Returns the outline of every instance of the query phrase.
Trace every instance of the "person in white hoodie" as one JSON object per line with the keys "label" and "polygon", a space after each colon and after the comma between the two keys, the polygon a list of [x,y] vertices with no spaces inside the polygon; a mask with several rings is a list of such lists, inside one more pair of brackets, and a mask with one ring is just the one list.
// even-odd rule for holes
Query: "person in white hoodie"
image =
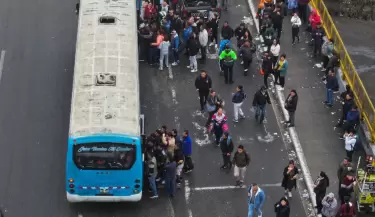
{"label": "person in white hoodie", "polygon": [[164,62],[165,59],[165,64],[168,68],[169,66],[169,51],[170,43],[167,36],[165,36],[163,41],[161,42],[159,46],[160,52],[160,64],[159,69],[162,70],[163,70]]}
{"label": "person in white hoodie", "polygon": [[278,39],[274,39],[273,42],[273,43],[270,48],[270,50],[272,54],[272,66],[275,67],[278,59],[279,58],[280,50],[280,45],[278,41],[276,40]]}
{"label": "person in white hoodie", "polygon": [[302,24],[301,20],[298,15],[297,13],[294,13],[291,19],[292,29],[292,44],[295,45],[295,40],[297,37],[298,41],[299,42],[300,42],[299,31],[300,27]]}
{"label": "person in white hoodie", "polygon": [[352,130],[348,133],[349,132],[345,132],[344,136],[345,142],[345,148],[348,160],[351,162],[352,160],[352,156],[354,152],[355,145],[357,140],[356,137],[354,130]]}
{"label": "person in white hoodie", "polygon": [[201,57],[201,61],[203,64],[206,60],[207,52],[208,36],[208,32],[207,32],[205,24],[204,24],[200,26],[199,41],[200,45]]}

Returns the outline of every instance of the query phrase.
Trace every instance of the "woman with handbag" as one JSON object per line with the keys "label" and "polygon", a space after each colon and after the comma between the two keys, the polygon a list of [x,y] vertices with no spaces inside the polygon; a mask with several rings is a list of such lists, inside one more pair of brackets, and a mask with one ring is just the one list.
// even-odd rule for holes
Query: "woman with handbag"
{"label": "woman with handbag", "polygon": [[223,107],[224,106],[224,102],[219,95],[218,96],[214,90],[210,90],[210,93],[206,101],[206,110],[208,113],[208,117],[206,125],[208,128],[212,121],[212,117],[218,110],[218,109]]}

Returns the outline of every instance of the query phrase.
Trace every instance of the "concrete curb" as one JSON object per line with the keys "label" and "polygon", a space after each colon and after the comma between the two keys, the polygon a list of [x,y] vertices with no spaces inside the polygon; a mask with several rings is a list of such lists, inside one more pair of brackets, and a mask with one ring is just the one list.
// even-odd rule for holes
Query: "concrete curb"
{"label": "concrete curb", "polygon": [[[312,179],[310,171],[308,167],[304,153],[300,142],[296,131],[294,127],[290,127],[292,128],[289,128],[289,133],[291,137],[293,145],[295,149],[296,154],[300,164],[304,179],[306,184],[310,199],[314,208],[316,204],[315,195],[313,188],[314,183]],[[284,109],[285,103],[285,98],[283,92],[280,91],[275,88],[276,93],[278,101],[282,109],[284,116],[285,120],[289,120],[289,115],[286,109]],[[247,0],[252,16],[253,16],[255,25],[258,32],[259,34],[259,24],[255,18],[256,12],[256,10],[252,0]],[[315,209],[314,209],[314,213],[315,213]]]}

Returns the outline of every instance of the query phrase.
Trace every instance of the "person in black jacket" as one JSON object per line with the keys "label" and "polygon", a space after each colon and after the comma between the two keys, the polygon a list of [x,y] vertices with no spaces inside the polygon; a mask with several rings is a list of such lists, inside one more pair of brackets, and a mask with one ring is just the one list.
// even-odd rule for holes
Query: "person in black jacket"
{"label": "person in black jacket", "polygon": [[286,99],[285,104],[285,108],[288,112],[289,116],[289,119],[286,123],[290,124],[287,126],[289,127],[294,127],[295,119],[295,112],[297,108],[298,98],[298,96],[296,90],[292,89],[290,93]]}
{"label": "person in black jacket", "polygon": [[282,186],[285,190],[285,195],[289,197],[290,199],[292,196],[292,192],[291,194],[292,189],[297,187],[297,176],[299,173],[298,169],[295,165],[294,161],[292,160],[290,160],[288,166],[285,167],[283,173]]}
{"label": "person in black jacket", "polygon": [[191,72],[196,72],[198,71],[198,67],[196,55],[198,54],[200,47],[199,43],[196,37],[195,33],[193,33],[190,37],[187,44],[188,51],[190,64],[190,65],[187,67],[191,69]]}
{"label": "person in black jacket", "polygon": [[342,104],[342,114],[340,119],[337,125],[335,126],[340,127],[341,127],[346,119],[347,113],[351,110],[354,105],[354,101],[351,94],[349,93],[345,95],[345,98]]}
{"label": "person in black jacket", "polygon": [[231,159],[231,155],[233,151],[234,147],[233,142],[231,137],[230,137],[228,132],[224,132],[222,137],[220,140],[220,146],[223,158],[223,164],[221,167],[221,169],[228,169],[230,170],[232,166]]}
{"label": "person in black jacket", "polygon": [[221,33],[222,38],[225,39],[229,40],[233,37],[234,33],[233,29],[229,26],[228,21],[225,21],[225,22],[222,28]]}
{"label": "person in black jacket", "polygon": [[[217,46],[218,42],[218,22],[219,22],[216,16],[217,15],[213,15],[207,23],[207,28],[210,40],[210,45],[208,46],[211,46],[215,44]],[[215,43],[214,42],[215,40]]]}
{"label": "person in black jacket", "polygon": [[195,83],[195,87],[199,94],[201,110],[203,113],[205,108],[207,98],[212,87],[212,81],[210,77],[211,76],[208,76],[206,71],[204,70],[202,70],[199,76],[196,78]]}
{"label": "person in black jacket", "polygon": [[245,24],[243,23],[241,23],[240,26],[235,29],[234,34],[237,40],[237,45],[239,49],[241,46],[241,40],[242,40],[244,36],[246,31],[250,31],[245,27]]}
{"label": "person in black jacket", "polygon": [[274,28],[277,33],[277,38],[279,42],[280,39],[282,30],[283,16],[281,14],[280,8],[276,7],[270,16],[272,21],[273,25]]}
{"label": "person in black jacket", "polygon": [[268,87],[268,79],[269,75],[271,75],[273,71],[272,60],[271,55],[269,53],[265,53],[262,59],[262,63],[261,70],[263,70],[264,76],[264,85],[267,89]]}
{"label": "person in black jacket", "polygon": [[276,216],[277,217],[289,217],[290,215],[290,210],[289,201],[284,197],[282,198],[281,198],[279,202],[278,202],[274,205]]}
{"label": "person in black jacket", "polygon": [[239,52],[242,59],[244,70],[244,76],[247,76],[248,74],[248,70],[252,62],[253,54],[256,50],[255,46],[253,45],[251,41],[246,41],[241,47]]}
{"label": "person in black jacket", "polygon": [[180,187],[182,179],[182,176],[181,176],[184,165],[184,156],[182,150],[176,145],[174,152],[174,157],[177,165],[176,172],[176,183],[178,187]]}
{"label": "person in black jacket", "polygon": [[322,24],[320,23],[318,23],[316,28],[312,33],[314,41],[314,57],[320,56],[321,54],[321,48],[323,43],[323,39],[325,32],[324,34],[324,29],[322,28]]}
{"label": "person in black jacket", "polygon": [[252,105],[256,108],[255,119],[260,122],[258,123],[263,123],[264,118],[265,120],[266,108],[266,103],[271,104],[270,98],[266,87],[264,86],[262,86],[260,90],[255,93]]}
{"label": "person in black jacket", "polygon": [[322,202],[322,201],[326,194],[326,190],[328,186],[329,188],[329,179],[325,172],[321,171],[318,177],[315,181],[314,186],[314,192],[316,196],[316,200],[317,206],[316,205],[317,210],[317,214],[321,214],[321,211],[323,207]]}

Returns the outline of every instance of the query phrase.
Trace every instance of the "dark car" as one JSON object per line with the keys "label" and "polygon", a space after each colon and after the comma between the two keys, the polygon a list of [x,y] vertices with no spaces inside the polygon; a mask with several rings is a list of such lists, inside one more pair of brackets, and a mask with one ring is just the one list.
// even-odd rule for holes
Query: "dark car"
{"label": "dark car", "polygon": [[203,18],[208,19],[209,17],[209,13],[211,12],[215,12],[219,14],[220,17],[220,14],[221,10],[219,6],[220,6],[217,0],[181,0],[176,12],[180,13],[181,17],[185,17],[184,18],[192,16],[196,18]]}

